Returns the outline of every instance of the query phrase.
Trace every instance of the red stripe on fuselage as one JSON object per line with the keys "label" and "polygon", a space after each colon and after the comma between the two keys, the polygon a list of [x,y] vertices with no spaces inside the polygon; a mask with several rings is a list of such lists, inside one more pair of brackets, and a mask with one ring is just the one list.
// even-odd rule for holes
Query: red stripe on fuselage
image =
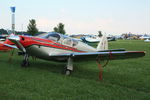
{"label": "red stripe on fuselage", "polygon": [[21,44],[26,48],[32,45],[38,45],[45,46],[53,48],[61,49],[66,50],[77,52],[86,52],[84,51],[78,50],[75,48],[60,44],[51,40],[43,39],[34,37],[30,37],[20,36],[21,40],[20,41]]}

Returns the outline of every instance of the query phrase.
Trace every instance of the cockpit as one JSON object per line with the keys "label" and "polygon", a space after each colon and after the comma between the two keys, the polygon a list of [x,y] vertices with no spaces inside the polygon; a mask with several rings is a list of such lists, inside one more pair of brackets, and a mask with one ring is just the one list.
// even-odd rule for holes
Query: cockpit
{"label": "cockpit", "polygon": [[61,34],[60,34],[56,32],[48,32],[50,33],[46,33],[38,37],[40,37],[46,39],[51,40],[64,45],[71,46],[76,46],[78,44],[78,40],[76,40],[72,38],[71,38],[68,36]]}
{"label": "cockpit", "polygon": [[55,33],[56,32],[51,32],[53,33],[48,34],[45,36],[43,36],[43,38],[54,41],[59,41],[60,37],[60,35]]}

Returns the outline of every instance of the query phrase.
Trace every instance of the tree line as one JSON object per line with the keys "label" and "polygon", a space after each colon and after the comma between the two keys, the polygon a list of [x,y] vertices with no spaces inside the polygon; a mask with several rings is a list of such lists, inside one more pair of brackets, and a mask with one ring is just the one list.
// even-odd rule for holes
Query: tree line
{"label": "tree line", "polygon": [[[32,20],[29,20],[29,24],[27,28],[27,30],[28,28],[27,33],[30,33],[33,37],[37,32],[38,34],[38,30],[36,26],[36,21],[34,19],[30,19]],[[58,33],[65,34],[66,32],[64,28],[65,25],[63,23],[59,23],[56,27],[53,28],[53,31]]]}
{"label": "tree line", "polygon": [[[43,33],[45,32],[40,32],[37,27],[36,24],[36,23],[35,19],[31,19],[30,21],[29,19],[29,23],[27,27],[27,31],[25,32],[26,31],[22,32],[15,31],[15,34],[21,35],[22,33],[25,34],[29,34],[33,36]],[[56,27],[53,28],[53,32],[62,33],[60,34],[65,34],[66,32],[64,28],[65,25],[63,23],[59,23]],[[4,29],[0,29],[0,34],[9,34],[9,32],[8,31]]]}
{"label": "tree line", "polygon": [[[29,19],[29,23],[27,27],[27,31],[25,32],[20,32],[14,31],[16,32],[14,33],[19,35],[23,33],[25,34],[29,34],[33,36],[37,35],[41,33],[45,33],[43,32],[39,32],[39,31],[36,25],[36,20],[35,19],[31,19],[30,21]],[[60,23],[55,27],[53,28],[53,32],[61,33],[62,34],[66,34],[66,32],[64,28],[66,26],[62,23]],[[0,34],[8,34],[7,30],[3,29],[0,29]],[[102,36],[102,32],[100,31],[98,31],[98,36],[101,37]]]}

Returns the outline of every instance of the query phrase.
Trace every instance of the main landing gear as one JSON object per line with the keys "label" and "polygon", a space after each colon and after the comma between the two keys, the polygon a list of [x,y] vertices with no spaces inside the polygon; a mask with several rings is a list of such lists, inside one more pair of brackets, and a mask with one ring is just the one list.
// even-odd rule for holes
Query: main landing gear
{"label": "main landing gear", "polygon": [[30,65],[28,59],[29,59],[29,55],[27,54],[24,55],[24,60],[22,62],[21,66],[24,67],[28,67]]}
{"label": "main landing gear", "polygon": [[[66,67],[64,68],[63,73],[66,75],[70,75],[73,70],[73,60],[70,56],[67,61]],[[23,67],[28,67],[30,65],[29,62],[29,56],[30,55],[26,54],[25,53],[24,58],[21,65]]]}
{"label": "main landing gear", "polygon": [[64,74],[66,75],[70,75],[73,70],[73,59],[70,57],[69,56],[67,64],[63,71]]}

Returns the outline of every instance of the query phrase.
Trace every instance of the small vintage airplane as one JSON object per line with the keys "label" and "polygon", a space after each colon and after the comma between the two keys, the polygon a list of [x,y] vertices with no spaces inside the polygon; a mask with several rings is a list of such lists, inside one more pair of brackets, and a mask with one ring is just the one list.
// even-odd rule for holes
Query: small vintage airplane
{"label": "small vintage airplane", "polygon": [[39,58],[47,60],[58,61],[63,61],[67,62],[67,64],[65,68],[65,74],[68,75],[73,71],[73,61],[79,61],[98,60],[96,61],[105,60],[111,60],[120,59],[135,58],[145,56],[145,52],[143,51],[126,51],[123,49],[116,49],[108,50],[108,44],[107,39],[105,35],[101,38],[101,40],[98,45],[97,48],[95,48],[75,39],[71,38],[72,37],[67,36],[54,32],[49,32],[51,33],[46,33],[40,36],[36,37],[28,36],[23,36],[11,35],[7,38],[11,41],[16,44],[16,47],[9,44],[6,44],[4,45],[13,48],[19,48],[17,49],[21,50],[21,54],[24,54],[24,59],[22,63],[22,66],[29,66],[29,62],[28,60],[29,56],[33,56]]}

